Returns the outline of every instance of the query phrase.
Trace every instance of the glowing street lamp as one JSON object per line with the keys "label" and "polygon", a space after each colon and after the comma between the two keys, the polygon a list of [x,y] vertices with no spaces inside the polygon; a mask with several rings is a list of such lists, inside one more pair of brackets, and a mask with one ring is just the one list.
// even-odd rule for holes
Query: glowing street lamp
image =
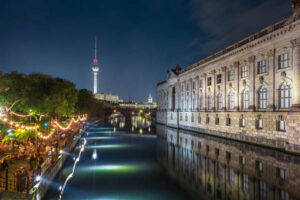
{"label": "glowing street lamp", "polygon": [[38,175],[38,177],[37,175],[35,179],[38,183],[41,179],[41,176]]}
{"label": "glowing street lamp", "polygon": [[98,156],[97,153],[96,149],[93,150],[92,159],[95,160],[96,160]]}

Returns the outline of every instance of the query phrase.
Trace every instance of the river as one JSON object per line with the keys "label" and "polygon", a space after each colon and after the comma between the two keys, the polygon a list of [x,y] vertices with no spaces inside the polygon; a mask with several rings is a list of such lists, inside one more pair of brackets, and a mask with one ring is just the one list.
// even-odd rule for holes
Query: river
{"label": "river", "polygon": [[[133,116],[129,123],[121,115],[110,119],[108,125],[98,124],[89,125],[83,138],[88,142],[75,171],[73,177],[68,183],[62,197],[66,200],[87,199],[95,200],[130,199],[152,200],[167,199],[182,199],[187,200],[196,197],[203,200],[208,199],[216,200],[220,199],[243,200],[257,199],[262,200],[293,200],[300,199],[300,157],[276,150],[205,135],[171,128],[161,125],[152,126],[150,122],[140,116]],[[70,156],[57,178],[51,185],[45,199],[50,200],[59,198],[59,189],[70,172],[74,163],[73,157],[78,153],[79,146],[74,155]]]}
{"label": "river", "polygon": [[[151,130],[150,125],[144,126],[144,122],[134,126],[134,128],[128,131],[124,130],[118,130],[114,124],[110,126],[105,126],[98,124],[88,126],[85,134],[83,138],[87,140],[87,144],[74,173],[73,177],[66,186],[62,199],[67,200],[79,200],[88,199],[92,200],[129,199],[127,200],[140,199],[150,200],[157,199],[189,199],[186,193],[175,183],[170,179],[165,170],[157,161],[157,141],[156,137]],[[46,200],[58,199],[60,193],[59,189],[70,172],[74,163],[72,155],[66,163],[55,181],[51,183],[50,188],[45,198]],[[93,159],[93,154],[97,154],[97,159]],[[79,149],[73,153],[76,155]]]}

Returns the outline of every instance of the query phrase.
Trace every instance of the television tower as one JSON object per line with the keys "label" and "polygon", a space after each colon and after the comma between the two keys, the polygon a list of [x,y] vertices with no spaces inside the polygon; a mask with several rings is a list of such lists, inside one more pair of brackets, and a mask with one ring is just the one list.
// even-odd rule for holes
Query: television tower
{"label": "television tower", "polygon": [[97,41],[95,36],[95,55],[93,63],[92,69],[94,73],[94,84],[93,93],[96,94],[97,92],[97,76],[99,69],[97,57]]}

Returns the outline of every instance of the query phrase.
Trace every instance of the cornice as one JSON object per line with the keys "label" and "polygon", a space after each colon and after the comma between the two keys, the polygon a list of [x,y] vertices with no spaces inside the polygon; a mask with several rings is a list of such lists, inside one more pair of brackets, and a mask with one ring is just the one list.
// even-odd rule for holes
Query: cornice
{"label": "cornice", "polygon": [[[183,69],[181,74],[185,74],[185,73],[193,71],[203,67],[203,68],[211,64],[214,64],[224,59],[235,55],[249,49],[253,48],[257,46],[275,39],[288,33],[292,31],[298,26],[300,25],[300,20],[294,22],[290,24],[284,26],[276,30],[272,31],[268,29],[275,29],[276,25],[281,25],[288,19],[285,19],[275,24],[264,29],[260,32],[258,33],[262,33],[267,30],[271,31],[268,33],[258,38],[255,38],[256,34],[250,36],[242,41],[252,38],[252,41],[243,45],[239,47],[236,47],[236,50],[234,50],[237,45],[243,42],[241,42],[241,41],[233,45],[206,58],[194,64],[187,67],[187,68]],[[226,52],[225,50],[229,48],[233,48],[233,50]],[[213,58],[210,61],[209,58]],[[298,41],[299,39],[300,38],[296,39]]]}

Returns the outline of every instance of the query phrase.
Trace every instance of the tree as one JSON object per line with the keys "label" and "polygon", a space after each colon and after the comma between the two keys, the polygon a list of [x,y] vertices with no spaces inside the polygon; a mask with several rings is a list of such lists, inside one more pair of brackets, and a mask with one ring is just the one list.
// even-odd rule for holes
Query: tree
{"label": "tree", "polygon": [[83,90],[79,90],[78,100],[76,105],[77,113],[80,114],[87,113],[89,117],[96,118],[102,118],[104,115],[104,105],[100,102],[94,98],[94,96],[92,92],[86,89],[81,89]]}

